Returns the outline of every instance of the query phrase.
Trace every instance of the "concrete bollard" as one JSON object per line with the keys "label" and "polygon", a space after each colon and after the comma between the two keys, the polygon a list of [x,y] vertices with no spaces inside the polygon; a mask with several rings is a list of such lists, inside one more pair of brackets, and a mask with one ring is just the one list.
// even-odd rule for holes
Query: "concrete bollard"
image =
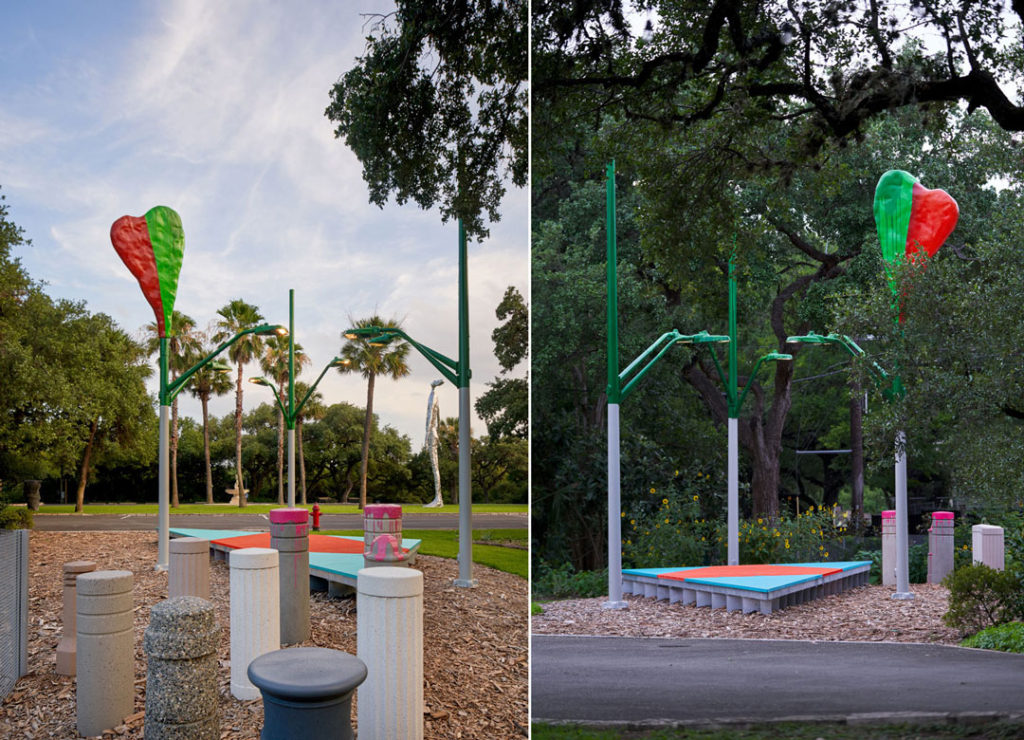
{"label": "concrete bollard", "polygon": [[390,504],[375,504],[364,507],[364,567],[370,567],[381,565],[403,565],[404,555],[402,549],[402,509],[400,505]]}
{"label": "concrete bollard", "polygon": [[[263,696],[264,724],[260,737],[264,740],[289,740],[296,737],[305,740],[351,740],[353,736],[351,725],[351,700],[356,688],[366,679],[367,667],[358,658],[337,650],[313,647],[299,647],[267,653],[253,660],[248,669],[249,678],[261,691]],[[363,732],[362,737],[373,737]]]}
{"label": "concrete bollard", "polygon": [[886,510],[881,513],[882,531],[881,539],[882,553],[881,578],[882,585],[896,586],[896,576],[895,572],[896,566],[896,510]]}
{"label": "concrete bollard", "polygon": [[995,525],[979,524],[972,527],[972,559],[975,564],[983,564],[1000,571],[1005,570],[1004,532],[1003,528]]}
{"label": "concrete bollard", "polygon": [[134,709],[134,687],[133,574],[128,571],[95,571],[79,574],[76,584],[76,610],[77,656],[76,709],[77,729],[82,736],[94,736],[119,725]]}
{"label": "concrete bollard", "polygon": [[63,564],[63,610],[62,614],[63,628],[63,634],[56,651],[56,673],[61,675],[74,676],[76,672],[76,580],[79,574],[95,571],[97,563],[89,561],[73,561]]}
{"label": "concrete bollard", "polygon": [[267,548],[244,548],[232,552],[229,563],[230,569],[230,639],[231,693],[235,698],[246,700],[259,698],[260,693],[247,676],[248,663],[260,655],[280,648],[280,633],[278,551]]}
{"label": "concrete bollard", "polygon": [[217,683],[218,665],[217,651],[220,633],[212,602],[193,596],[178,596],[156,604],[150,611],[150,622],[144,636],[143,646],[147,659],[147,673],[144,740],[218,740],[220,736],[219,700]]}
{"label": "concrete bollard", "polygon": [[309,532],[308,513],[305,509],[293,508],[271,509],[269,516],[270,521],[271,547],[279,552],[280,634],[281,644],[293,644],[302,642],[310,638],[309,557]]}
{"label": "concrete bollard", "polygon": [[423,576],[420,571],[408,568],[375,567],[360,570],[357,575],[357,655],[367,665],[368,677],[359,690],[357,709],[359,736],[370,738],[423,738]]}
{"label": "concrete bollard", "polygon": [[929,545],[927,583],[940,583],[954,568],[954,512],[937,511],[932,513],[932,522],[929,528]]}
{"label": "concrete bollard", "polygon": [[210,596],[209,575],[209,540],[200,538],[186,537],[169,540],[169,561],[168,598],[183,596],[193,596],[208,600]]}

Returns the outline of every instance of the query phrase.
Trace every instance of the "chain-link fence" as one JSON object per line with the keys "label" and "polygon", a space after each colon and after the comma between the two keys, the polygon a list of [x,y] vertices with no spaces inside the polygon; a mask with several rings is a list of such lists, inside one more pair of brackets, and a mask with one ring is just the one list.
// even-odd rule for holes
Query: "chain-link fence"
{"label": "chain-link fence", "polygon": [[18,679],[27,672],[28,586],[29,530],[0,530],[0,700],[9,694]]}

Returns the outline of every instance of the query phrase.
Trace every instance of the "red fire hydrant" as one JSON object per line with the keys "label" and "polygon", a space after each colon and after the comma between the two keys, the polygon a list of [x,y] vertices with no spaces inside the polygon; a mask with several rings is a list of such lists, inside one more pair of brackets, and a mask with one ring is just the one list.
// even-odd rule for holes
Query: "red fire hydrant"
{"label": "red fire hydrant", "polygon": [[313,531],[319,531],[320,508],[317,502],[313,504],[312,511]]}

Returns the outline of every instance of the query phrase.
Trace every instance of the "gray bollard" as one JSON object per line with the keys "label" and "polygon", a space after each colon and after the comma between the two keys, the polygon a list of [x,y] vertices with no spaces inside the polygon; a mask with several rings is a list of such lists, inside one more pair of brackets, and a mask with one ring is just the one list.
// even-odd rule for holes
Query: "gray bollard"
{"label": "gray bollard", "polygon": [[[291,740],[296,737],[305,740],[351,740],[353,736],[351,725],[351,701],[354,691],[367,677],[367,666],[356,657],[337,650],[312,647],[300,647],[270,652],[256,658],[248,666],[248,679],[262,692],[264,709],[264,726],[260,736],[261,740]],[[364,737],[373,737],[367,731]]]}
{"label": "gray bollard", "polygon": [[209,540],[199,538],[188,537],[169,540],[168,597],[193,596],[204,599],[210,599],[209,572]]}
{"label": "gray bollard", "polygon": [[219,703],[217,686],[219,629],[212,602],[193,596],[179,596],[156,604],[150,611],[150,623],[144,635],[143,646],[148,665],[147,673],[144,740],[218,740],[220,736]]}
{"label": "gray bollard", "polygon": [[939,584],[954,568],[954,512],[935,511],[932,515],[932,522],[929,528],[929,544],[927,582],[933,584]]}
{"label": "gray bollard", "polygon": [[280,640],[282,645],[300,643],[308,639],[310,635],[309,562],[309,534],[308,511],[298,508],[280,508],[271,510],[269,516],[270,521],[271,547],[279,552],[280,606]]}
{"label": "gray bollard", "polygon": [[95,571],[78,575],[76,585],[77,679],[76,683],[77,729],[82,736],[94,736],[120,724],[134,710],[134,651],[132,573],[128,571]]}
{"label": "gray bollard", "polygon": [[97,563],[90,561],[73,561],[63,564],[63,634],[56,652],[56,672],[61,675],[74,676],[76,672],[76,581],[79,574],[95,571]]}

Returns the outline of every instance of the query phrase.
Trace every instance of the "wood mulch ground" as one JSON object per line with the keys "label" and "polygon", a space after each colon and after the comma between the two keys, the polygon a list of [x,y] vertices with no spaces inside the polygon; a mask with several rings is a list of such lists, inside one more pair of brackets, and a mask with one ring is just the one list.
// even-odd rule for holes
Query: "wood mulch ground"
{"label": "wood mulch ground", "polygon": [[[528,736],[528,585],[524,579],[477,565],[473,569],[479,585],[474,589],[454,588],[449,584],[459,574],[456,561],[420,555],[415,566],[424,573],[424,726],[426,738],[511,738]],[[62,565],[73,560],[93,560],[101,570],[129,570],[134,573],[135,625],[135,713],[104,734],[104,738],[143,738],[147,662],[142,650],[142,636],[149,622],[149,607],[166,597],[167,575],[151,570],[156,558],[156,534],[147,532],[33,532],[30,536],[29,672],[0,706],[0,738],[76,738],[75,678],[55,674],[55,654],[62,632]],[[262,700],[240,701],[230,695],[229,571],[224,562],[211,563],[211,595],[222,631],[219,681],[222,740],[251,740],[258,737],[262,722]],[[311,639],[302,645],[327,647],[356,654],[356,598],[334,598],[316,592],[311,595]],[[356,725],[356,706],[353,702],[352,719]]]}
{"label": "wood mulch ground", "polygon": [[956,645],[961,635],[941,621],[948,607],[948,590],[939,585],[911,584],[914,600],[903,601],[891,599],[894,588],[887,586],[863,586],[835,595],[778,610],[769,615],[674,604],[633,595],[625,596],[629,608],[622,610],[604,610],[601,605],[607,598],[580,599],[543,603],[544,613],[532,617],[532,632],[538,634],[599,635],[640,637],[783,639],[830,641],[909,642]]}

